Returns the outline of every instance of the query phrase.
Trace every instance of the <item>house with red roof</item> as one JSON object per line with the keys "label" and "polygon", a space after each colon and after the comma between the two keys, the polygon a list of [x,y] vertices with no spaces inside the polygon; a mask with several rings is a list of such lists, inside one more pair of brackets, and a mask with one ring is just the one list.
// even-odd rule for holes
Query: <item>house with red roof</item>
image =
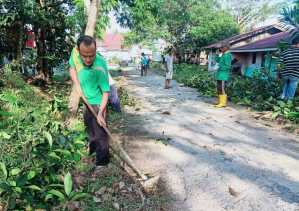
{"label": "house with red roof", "polygon": [[117,63],[123,61],[127,61],[127,62],[131,60],[131,58],[129,50],[123,46],[124,37],[122,34],[118,33],[106,33],[103,38],[102,40],[97,40],[97,51],[105,57],[110,64],[113,63]]}
{"label": "house with red roof", "polygon": [[[124,36],[120,33],[106,33],[103,38],[102,40],[97,40],[97,51],[105,57],[110,64],[119,62],[122,63],[128,63],[132,62],[138,64],[140,61],[140,57],[142,52],[152,59],[153,57],[153,51],[141,45],[137,44],[133,45],[129,48],[124,47],[123,43],[124,41]],[[159,55],[158,56],[154,55],[154,56],[158,57]]]}

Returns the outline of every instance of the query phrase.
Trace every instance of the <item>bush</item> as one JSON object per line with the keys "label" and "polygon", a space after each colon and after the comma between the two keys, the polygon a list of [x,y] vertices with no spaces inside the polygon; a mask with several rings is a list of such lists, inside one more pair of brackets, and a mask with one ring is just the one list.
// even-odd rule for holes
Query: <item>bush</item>
{"label": "bush", "polygon": [[204,68],[197,65],[179,64],[180,65],[175,65],[175,79],[180,83],[182,83],[190,87],[197,88],[200,93],[205,96],[216,96],[216,88],[214,79],[213,74],[209,72],[205,69]]}
{"label": "bush", "polygon": [[50,102],[39,96],[23,81],[19,74],[9,71],[5,71],[3,78],[4,85],[0,92],[0,184],[0,207],[4,207],[9,210],[25,210],[44,209],[48,210],[54,207],[83,197],[84,193],[76,192],[72,190],[71,181],[71,176],[68,172],[72,170],[81,158],[85,144],[85,134],[83,124],[75,130],[65,128],[63,124],[63,114],[66,109],[66,104],[63,99],[64,95],[55,95]]}
{"label": "bush", "polygon": [[[246,78],[242,76],[238,76],[232,75],[231,80],[228,82],[227,91],[229,97],[234,103],[247,106],[259,111],[273,111],[273,117],[281,116],[295,122],[299,122],[299,99],[297,96],[293,101],[285,102],[278,100],[278,98],[282,90],[282,83],[279,81],[269,76],[266,71],[261,71],[259,75],[253,76],[253,78]],[[179,82],[184,84],[190,87],[197,88],[202,95],[209,96],[216,96],[216,84],[214,74],[208,72],[206,68],[201,67],[197,65],[180,64],[175,66],[175,79]]]}

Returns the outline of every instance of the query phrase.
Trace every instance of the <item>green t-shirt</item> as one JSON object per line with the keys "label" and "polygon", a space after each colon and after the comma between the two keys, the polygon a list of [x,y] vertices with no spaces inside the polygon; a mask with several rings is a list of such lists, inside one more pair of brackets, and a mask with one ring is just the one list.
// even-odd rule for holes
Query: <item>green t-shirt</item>
{"label": "green t-shirt", "polygon": [[102,101],[102,96],[104,92],[109,92],[110,90],[108,76],[108,68],[106,63],[103,57],[96,53],[96,57],[92,66],[88,67],[84,65],[80,57],[78,50],[75,47],[72,52],[71,56],[69,60],[69,64],[71,67],[76,69],[77,73],[78,81],[79,79],[81,89],[89,104],[94,105],[100,105]]}
{"label": "green t-shirt", "polygon": [[232,54],[230,52],[226,52],[220,57],[219,57],[216,59],[219,64],[219,69],[217,71],[216,76],[216,80],[222,80],[227,81],[229,79],[229,75],[231,70]]}

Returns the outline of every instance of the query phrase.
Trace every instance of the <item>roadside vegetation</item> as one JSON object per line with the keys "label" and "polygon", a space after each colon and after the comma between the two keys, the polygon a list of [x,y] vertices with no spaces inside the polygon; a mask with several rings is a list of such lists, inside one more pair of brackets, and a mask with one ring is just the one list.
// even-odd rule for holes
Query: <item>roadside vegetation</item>
{"label": "roadside vegetation", "polygon": [[[92,158],[87,155],[87,136],[82,122],[79,118],[69,125],[66,124],[68,93],[69,87],[62,77],[57,77],[59,81],[54,81],[43,91],[38,87],[28,85],[19,73],[11,71],[11,66],[6,66],[1,74],[0,89],[0,204],[0,210],[74,210],[78,209],[89,210],[136,210],[145,206],[155,208],[163,206],[164,200],[158,200],[157,193],[145,197],[139,184],[121,168],[118,160],[112,159],[112,163],[104,170],[93,170]],[[134,106],[134,100],[121,88],[121,100],[122,106]],[[109,118],[109,124],[116,125],[122,122],[123,115],[110,111]]]}
{"label": "roadside vegetation", "polygon": [[[233,75],[229,81],[227,90],[229,98],[233,103],[249,107],[256,111],[271,111],[271,116],[273,119],[282,117],[295,123],[299,123],[299,99],[298,95],[293,101],[286,101],[278,100],[282,90],[282,85],[280,81],[269,76],[266,71],[263,71],[259,74],[252,77],[254,78],[248,78],[241,76]],[[207,69],[196,65],[180,64],[176,66],[175,78],[178,82],[194,88],[197,88],[200,93],[205,96],[216,96],[216,92],[215,81],[213,73],[207,71]]]}

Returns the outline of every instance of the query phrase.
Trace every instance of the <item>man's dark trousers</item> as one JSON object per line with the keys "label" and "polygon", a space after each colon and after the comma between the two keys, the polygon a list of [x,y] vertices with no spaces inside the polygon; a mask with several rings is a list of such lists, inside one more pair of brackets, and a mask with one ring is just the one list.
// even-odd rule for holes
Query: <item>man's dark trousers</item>
{"label": "man's dark trousers", "polygon": [[[88,136],[89,142],[89,153],[91,154],[96,153],[96,165],[107,165],[109,162],[109,148],[108,137],[106,132],[103,127],[99,126],[96,119],[86,106],[85,105],[84,112],[84,123],[87,129]],[[95,105],[91,105],[91,106],[97,115],[98,114],[99,108],[99,107]]]}

